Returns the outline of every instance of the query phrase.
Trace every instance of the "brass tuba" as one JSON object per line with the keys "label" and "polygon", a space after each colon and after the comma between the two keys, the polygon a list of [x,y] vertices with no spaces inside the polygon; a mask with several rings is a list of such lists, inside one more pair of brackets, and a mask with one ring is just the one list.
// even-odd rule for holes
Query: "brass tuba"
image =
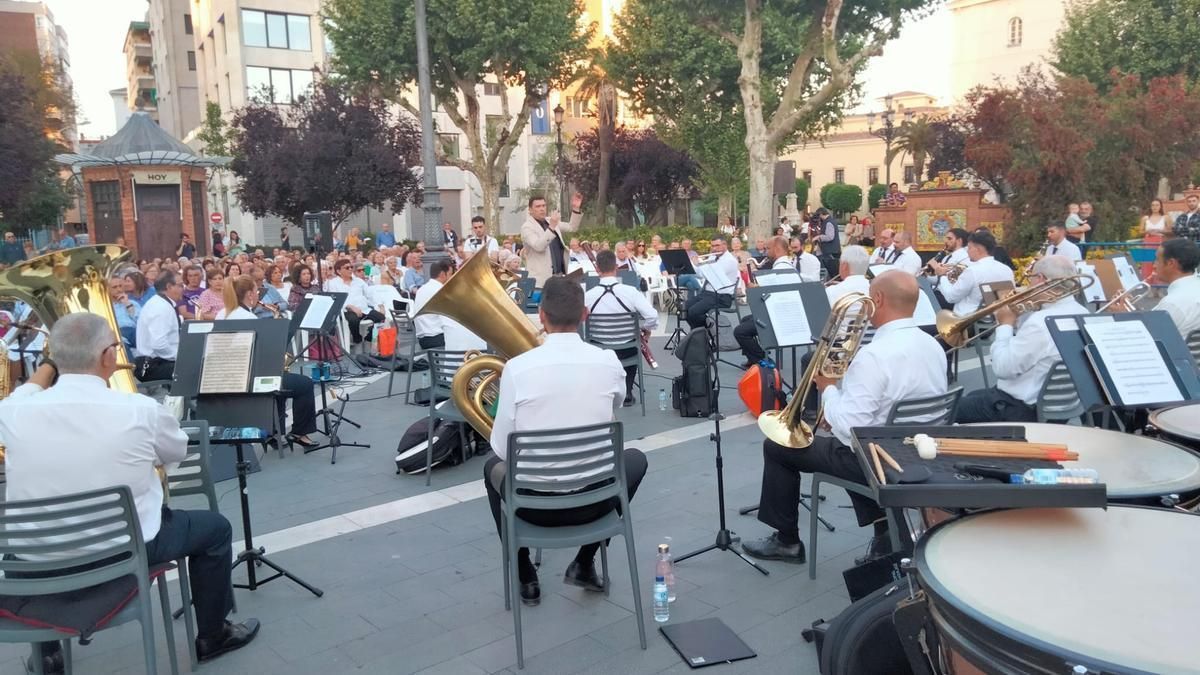
{"label": "brass tuba", "polygon": [[950,310],[940,310],[936,317],[936,325],[938,336],[954,350],[962,348],[995,330],[995,326],[968,338],[967,333],[968,329],[981,319],[991,315],[1004,306],[1010,306],[1017,315],[1021,315],[1038,310],[1043,306],[1077,294],[1095,282],[1094,277],[1080,275],[1049,279],[1041,283],[1011,294],[977,310],[977,311],[960,318]]}
{"label": "brass tuba", "polygon": [[794,391],[792,399],[783,410],[763,412],[758,419],[758,426],[767,438],[780,445],[798,449],[808,448],[814,440],[814,429],[822,423],[823,411],[819,411],[815,425],[811,427],[802,419],[805,400],[818,372],[825,377],[840,379],[844,376],[854,356],[862,344],[862,340],[875,309],[874,302],[863,293],[849,293],[838,300],[833,307],[809,363]]}
{"label": "brass tuba", "polygon": [[451,398],[471,426],[485,438],[490,438],[493,420],[487,409],[489,397],[494,397],[505,360],[540,345],[539,331],[507,294],[487,255],[475,255],[414,315],[436,314],[451,318],[485,340],[498,356],[478,354],[469,356],[454,376],[451,388]]}

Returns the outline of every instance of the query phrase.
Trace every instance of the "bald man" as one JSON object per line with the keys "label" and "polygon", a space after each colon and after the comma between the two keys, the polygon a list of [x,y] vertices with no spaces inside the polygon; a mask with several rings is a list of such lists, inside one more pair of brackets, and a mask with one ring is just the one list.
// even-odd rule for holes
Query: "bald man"
{"label": "bald man", "polygon": [[879,232],[876,238],[876,247],[871,257],[870,265],[885,264],[889,264],[893,263],[899,254],[894,245],[895,231],[889,228],[885,228]]}
{"label": "bald man", "polygon": [[[763,444],[764,465],[758,519],[775,530],[766,538],[742,543],[744,552],[756,558],[804,564],[805,550],[798,533],[801,474],[822,472],[866,485],[860,464],[850,448],[852,427],[884,425],[893,406],[899,401],[942,394],[947,390],[945,355],[935,339],[921,330],[912,318],[921,291],[913,274],[891,269],[873,280],[868,290],[876,308],[870,323],[878,329],[873,340],[858,352],[840,383],[817,374],[815,384],[822,396],[825,420],[830,426],[832,435],[818,435],[807,449],[799,451],[765,440]],[[860,526],[874,525],[874,534],[866,554],[856,561],[859,565],[892,552],[884,513],[874,501],[861,495],[849,493]]]}

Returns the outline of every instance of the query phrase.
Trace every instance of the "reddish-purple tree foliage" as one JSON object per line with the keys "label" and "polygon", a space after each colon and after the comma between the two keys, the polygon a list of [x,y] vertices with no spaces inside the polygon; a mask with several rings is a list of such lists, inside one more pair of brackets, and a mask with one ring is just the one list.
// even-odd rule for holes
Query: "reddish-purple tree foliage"
{"label": "reddish-purple tree foliage", "polygon": [[[610,181],[610,201],[618,209],[618,222],[627,225],[658,225],[666,223],[666,211],[671,201],[682,196],[690,196],[695,190],[693,183],[698,171],[697,165],[686,153],[671,147],[658,138],[653,130],[631,130],[625,127],[618,127],[613,134]],[[566,165],[567,178],[576,185],[596,185],[598,180],[600,165],[599,135],[594,129],[575,138],[576,159]]]}

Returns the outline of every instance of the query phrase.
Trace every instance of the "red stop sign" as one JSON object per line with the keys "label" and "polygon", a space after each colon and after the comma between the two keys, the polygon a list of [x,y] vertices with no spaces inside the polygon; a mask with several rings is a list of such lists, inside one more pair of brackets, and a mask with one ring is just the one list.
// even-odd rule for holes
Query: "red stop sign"
{"label": "red stop sign", "polygon": [[223,215],[219,212],[214,212],[210,214],[210,221],[214,224],[220,224],[223,220]]}

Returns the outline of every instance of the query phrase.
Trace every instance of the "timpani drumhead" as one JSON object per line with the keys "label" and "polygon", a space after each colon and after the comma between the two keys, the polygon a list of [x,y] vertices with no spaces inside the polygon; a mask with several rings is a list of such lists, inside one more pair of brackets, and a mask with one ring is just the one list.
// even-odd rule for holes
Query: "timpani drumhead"
{"label": "timpani drumhead", "polygon": [[1193,618],[1200,607],[1200,584],[1196,580],[1193,552],[1200,551],[1200,514],[1131,506],[1113,506],[1107,509],[1022,509],[988,512],[944,522],[919,541],[915,555],[921,583],[928,593],[939,632],[952,649],[988,672],[1006,672],[997,663],[1024,663],[1019,672],[1069,672],[1073,663],[1088,666],[1092,671],[1169,673],[1198,672],[1200,657]]}
{"label": "timpani drumhead", "polygon": [[1163,432],[1174,437],[1195,443],[1200,441],[1200,403],[1191,403],[1153,411],[1150,415],[1150,423]]}
{"label": "timpani drumhead", "polygon": [[1064,444],[1079,454],[1079,461],[1060,463],[1066,468],[1091,468],[1096,470],[1106,487],[1109,501],[1126,501],[1150,500],[1157,503],[1157,498],[1171,494],[1186,495],[1200,491],[1200,456],[1179,446],[1159,439],[1097,428],[1043,423],[1025,423],[1026,437],[1029,442]]}

